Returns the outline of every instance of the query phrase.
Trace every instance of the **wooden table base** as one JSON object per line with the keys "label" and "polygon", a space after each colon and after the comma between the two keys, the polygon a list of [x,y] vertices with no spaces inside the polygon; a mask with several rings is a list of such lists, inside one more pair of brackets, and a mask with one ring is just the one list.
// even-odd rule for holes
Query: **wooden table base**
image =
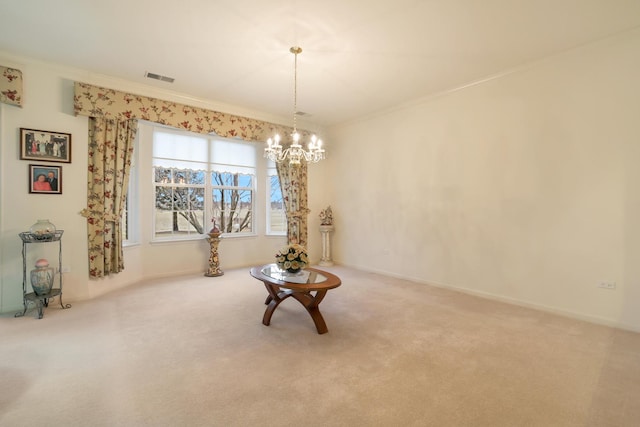
{"label": "wooden table base", "polygon": [[290,297],[294,298],[304,306],[313,320],[317,330],[318,334],[323,334],[329,332],[326,324],[319,310],[318,306],[326,294],[327,290],[316,291],[314,296],[311,292],[302,292],[289,289],[279,290],[278,286],[264,282],[269,295],[264,303],[268,305],[263,316],[263,324],[269,327],[272,314],[281,302]]}
{"label": "wooden table base", "polygon": [[341,280],[336,276],[328,272],[312,268],[305,269],[306,276],[303,283],[292,281],[287,281],[287,276],[282,274],[275,264],[270,264],[262,266],[253,267],[250,272],[251,276],[263,282],[268,293],[265,303],[267,305],[262,322],[265,326],[269,326],[273,313],[283,300],[292,297],[305,307],[316,327],[318,334],[326,334],[328,330],[324,319],[319,309],[319,305],[323,300],[329,289],[333,289],[341,285]]}

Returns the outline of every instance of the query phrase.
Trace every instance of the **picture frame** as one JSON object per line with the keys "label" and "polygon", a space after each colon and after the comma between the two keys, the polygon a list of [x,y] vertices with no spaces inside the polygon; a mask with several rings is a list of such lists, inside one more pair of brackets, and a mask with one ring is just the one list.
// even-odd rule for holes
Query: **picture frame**
{"label": "picture frame", "polygon": [[50,165],[43,165],[29,164],[29,193],[40,194],[62,194],[62,166]]}
{"label": "picture frame", "polygon": [[34,129],[20,128],[20,159],[25,160],[32,160],[54,162],[71,163],[71,133],[66,133],[38,130]]}

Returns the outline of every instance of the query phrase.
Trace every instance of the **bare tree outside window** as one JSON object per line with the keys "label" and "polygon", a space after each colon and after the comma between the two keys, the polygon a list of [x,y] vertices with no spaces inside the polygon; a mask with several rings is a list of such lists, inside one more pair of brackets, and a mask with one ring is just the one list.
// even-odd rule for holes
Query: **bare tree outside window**
{"label": "bare tree outside window", "polygon": [[181,234],[204,234],[204,214],[205,210],[204,197],[204,183],[205,171],[183,170],[155,167],[156,192],[155,196],[156,204],[156,233],[168,232]]}
{"label": "bare tree outside window", "polygon": [[[171,168],[155,167],[156,195],[156,233],[183,234],[205,234],[209,228],[205,226],[205,171],[180,170]],[[234,173],[211,172],[212,192],[212,210],[211,221],[216,223],[223,233],[239,233],[251,231],[252,219],[253,190],[251,188],[252,176]]]}
{"label": "bare tree outside window", "polygon": [[251,231],[252,219],[252,207],[253,203],[252,199],[253,193],[252,188],[252,176],[236,173],[213,172],[212,177],[213,193],[212,191],[213,209],[213,219],[223,233],[240,233],[244,231]]}
{"label": "bare tree outside window", "polygon": [[248,233],[254,233],[255,176],[257,172],[258,152],[256,144],[214,137],[206,137],[163,129],[154,131],[153,150],[153,180],[155,199],[154,237],[165,240],[195,238],[207,233],[215,223],[222,233],[229,235]]}

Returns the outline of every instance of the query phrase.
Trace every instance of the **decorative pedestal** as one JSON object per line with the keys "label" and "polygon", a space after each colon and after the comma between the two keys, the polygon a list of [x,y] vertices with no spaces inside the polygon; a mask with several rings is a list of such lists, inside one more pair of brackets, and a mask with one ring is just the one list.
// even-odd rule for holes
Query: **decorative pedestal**
{"label": "decorative pedestal", "polygon": [[208,262],[209,266],[207,270],[204,275],[208,277],[215,277],[223,275],[225,273],[220,269],[219,265],[218,246],[221,239],[220,237],[220,233],[209,233],[207,239],[210,244],[210,256]]}
{"label": "decorative pedestal", "polygon": [[334,225],[320,225],[320,231],[322,235],[322,256],[321,260],[319,264],[321,266],[331,266],[335,263],[331,260],[330,237],[330,233],[334,231]]}

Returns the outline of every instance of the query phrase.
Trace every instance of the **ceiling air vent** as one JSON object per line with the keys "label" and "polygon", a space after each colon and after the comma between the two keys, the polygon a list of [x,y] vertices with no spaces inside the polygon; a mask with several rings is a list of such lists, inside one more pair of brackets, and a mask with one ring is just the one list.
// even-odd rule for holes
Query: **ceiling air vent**
{"label": "ceiling air vent", "polygon": [[170,83],[173,83],[175,79],[171,77],[163,76],[158,74],[147,72],[146,71],[145,76],[145,77],[162,81]]}

